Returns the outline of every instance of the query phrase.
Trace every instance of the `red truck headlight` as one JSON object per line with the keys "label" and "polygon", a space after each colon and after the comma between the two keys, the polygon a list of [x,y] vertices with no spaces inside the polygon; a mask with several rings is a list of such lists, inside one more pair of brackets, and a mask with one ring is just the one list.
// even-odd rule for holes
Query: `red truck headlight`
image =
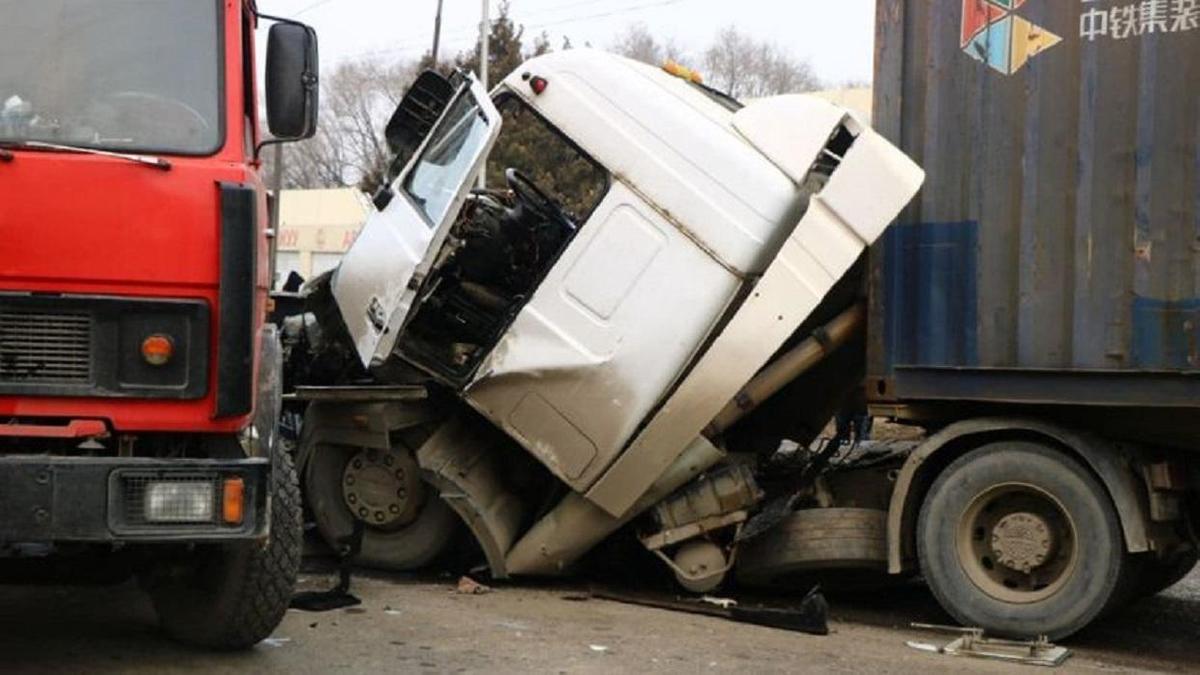
{"label": "red truck headlight", "polygon": [[146,485],[144,501],[144,519],[150,523],[207,523],[213,521],[215,497],[213,481],[174,481],[164,480],[151,482]]}

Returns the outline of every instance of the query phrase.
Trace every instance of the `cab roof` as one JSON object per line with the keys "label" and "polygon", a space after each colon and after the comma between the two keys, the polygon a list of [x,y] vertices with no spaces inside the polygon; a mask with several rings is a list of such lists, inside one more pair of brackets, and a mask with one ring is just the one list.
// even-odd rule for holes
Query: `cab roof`
{"label": "cab roof", "polygon": [[[628,184],[729,269],[744,277],[762,272],[802,213],[808,197],[800,187],[804,172],[794,169],[811,164],[814,158],[788,158],[786,146],[796,146],[795,137],[815,133],[822,143],[829,138],[828,120],[838,115],[823,115],[811,125],[793,114],[807,106],[781,106],[767,98],[740,109],[689,81],[652,66],[594,49],[571,49],[536,57],[522,65],[504,80],[503,87],[521,97],[611,172],[616,180]],[[547,82],[544,92],[536,95],[532,82],[539,77]],[[740,130],[736,118],[753,116],[754,124]],[[752,113],[761,107],[771,107],[767,113]]]}

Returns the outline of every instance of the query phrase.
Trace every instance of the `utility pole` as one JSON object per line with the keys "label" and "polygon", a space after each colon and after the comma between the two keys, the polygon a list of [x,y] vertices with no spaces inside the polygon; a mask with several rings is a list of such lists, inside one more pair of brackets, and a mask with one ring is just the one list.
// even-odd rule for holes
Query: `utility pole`
{"label": "utility pole", "polygon": [[284,159],[283,144],[277,142],[274,146],[274,173],[272,184],[274,195],[273,207],[270,213],[270,231],[268,269],[268,281],[270,290],[275,290],[276,284],[278,245],[280,234],[283,178],[284,168]]}
{"label": "utility pole", "polygon": [[442,20],[443,0],[438,0],[434,31],[434,37],[432,51],[432,65],[436,68],[439,61],[439,57],[441,33]]}

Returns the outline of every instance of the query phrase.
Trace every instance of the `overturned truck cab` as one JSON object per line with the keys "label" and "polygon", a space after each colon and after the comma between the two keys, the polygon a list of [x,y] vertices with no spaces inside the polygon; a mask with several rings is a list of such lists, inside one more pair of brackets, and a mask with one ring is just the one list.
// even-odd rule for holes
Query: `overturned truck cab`
{"label": "overturned truck cab", "polygon": [[[810,96],[779,96],[744,105],[700,84],[696,79],[590,50],[573,50],[531,59],[490,94],[469,76],[422,76],[389,126],[389,140],[397,154],[389,185],[374,197],[377,209],[337,271],[310,283],[309,316],[288,319],[288,346],[330,366],[308,368],[295,397],[308,400],[299,454],[309,501],[324,537],[338,545],[362,522],[361,562],[393,569],[420,567],[447,550],[459,520],[472,531],[495,577],[560,574],[620,527],[642,516],[641,540],[692,591],[712,590],[735,568],[740,534],[765,499],[753,455],[788,438],[811,442],[813,429],[779,429],[775,437],[735,442],[730,433],[764,401],[863,332],[858,285],[843,280],[922,185],[924,172],[852,113]],[[856,382],[853,368],[825,380],[826,416]]]}

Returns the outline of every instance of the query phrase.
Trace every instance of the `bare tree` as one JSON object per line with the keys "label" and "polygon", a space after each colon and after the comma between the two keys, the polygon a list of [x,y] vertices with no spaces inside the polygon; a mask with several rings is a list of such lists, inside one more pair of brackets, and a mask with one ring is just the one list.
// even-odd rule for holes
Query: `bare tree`
{"label": "bare tree", "polygon": [[[390,156],[382,130],[416,74],[416,64],[406,62],[385,63],[370,58],[341,63],[322,83],[320,121],[317,135],[312,139],[285,147],[284,188],[322,188],[356,186],[370,194],[383,182]],[[269,164],[272,153],[264,153]],[[268,172],[275,170],[268,165]]]}
{"label": "bare tree", "polygon": [[671,38],[661,40],[655,37],[644,23],[633,23],[628,26],[625,32],[614,41],[610,47],[610,51],[650,65],[660,66],[668,60],[682,62],[686,60],[684,53]]}
{"label": "bare tree", "polygon": [[703,68],[708,84],[739,98],[755,98],[788,93],[795,93],[819,89],[820,82],[809,63],[796,57],[789,52],[771,43],[761,42],[740,32],[736,27],[730,26],[721,30],[713,44],[703,54]]}
{"label": "bare tree", "polygon": [[[780,94],[810,91],[820,87],[820,82],[809,63],[796,57],[786,50],[770,43],[758,41],[731,26],[720,31],[711,45],[703,51],[699,69],[709,84],[736,97],[755,98]],[[658,66],[669,60],[695,67],[685,53],[671,40],[657,38],[642,22],[630,25],[610,46],[611,51],[639,61]]]}
{"label": "bare tree", "polygon": [[[365,58],[343,62],[322,79],[320,121],[317,134],[312,140],[285,146],[283,186],[287,189],[357,187],[369,194],[375,192],[386,178],[392,154],[386,144],[383,131],[392,114],[418,73],[430,67],[449,75],[456,67],[473,71],[478,69],[479,53],[477,48],[435,65],[429,52],[417,61],[387,61]],[[523,41],[525,29],[513,21],[509,14],[509,2],[503,2],[491,25],[490,73],[494,81],[499,81],[527,58],[552,51],[548,34],[535,35],[527,49]],[[273,177],[272,152],[263,155],[269,185]]]}

